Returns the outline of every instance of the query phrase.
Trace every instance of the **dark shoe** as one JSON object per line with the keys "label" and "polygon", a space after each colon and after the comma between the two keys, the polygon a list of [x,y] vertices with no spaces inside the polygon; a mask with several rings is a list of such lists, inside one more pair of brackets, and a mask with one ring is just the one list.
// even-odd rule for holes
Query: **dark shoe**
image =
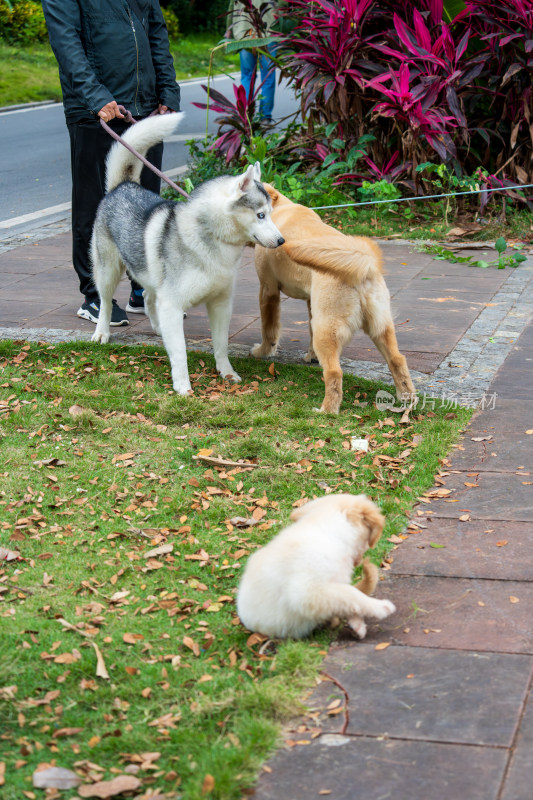
{"label": "dark shoe", "polygon": [[[98,300],[89,301],[87,299],[77,311],[77,316],[97,324],[100,311],[100,304]],[[129,325],[129,321],[126,312],[118,306],[117,302],[113,298],[112,305],[112,312],[110,324],[112,326],[122,326]]]}
{"label": "dark shoe", "polygon": [[145,314],[145,306],[143,294],[138,294],[134,291],[132,291],[125,311],[134,313]]}

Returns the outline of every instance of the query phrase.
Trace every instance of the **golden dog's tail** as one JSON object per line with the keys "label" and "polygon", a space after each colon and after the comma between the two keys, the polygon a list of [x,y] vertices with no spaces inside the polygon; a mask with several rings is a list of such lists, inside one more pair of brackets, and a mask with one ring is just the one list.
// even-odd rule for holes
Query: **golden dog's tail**
{"label": "golden dog's tail", "polygon": [[362,563],[363,571],[363,576],[359,582],[354,586],[366,595],[373,595],[378,583],[379,577],[379,569],[371,562],[369,558],[365,558]]}
{"label": "golden dog's tail", "polygon": [[286,241],[282,248],[293,261],[318,272],[334,276],[347,285],[355,288],[368,279],[375,277],[382,272],[381,265],[382,259],[380,250],[371,240],[361,237],[354,237],[342,236],[345,241],[331,240],[323,244]]}

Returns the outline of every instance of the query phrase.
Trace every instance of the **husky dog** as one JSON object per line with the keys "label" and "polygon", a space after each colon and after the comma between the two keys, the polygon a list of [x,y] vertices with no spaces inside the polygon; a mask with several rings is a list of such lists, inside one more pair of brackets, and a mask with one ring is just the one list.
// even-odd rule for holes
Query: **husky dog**
{"label": "husky dog", "polygon": [[[209,316],[216,367],[222,375],[240,381],[228,358],[228,339],[234,285],[238,265],[245,245],[252,242],[271,249],[283,244],[285,240],[270,218],[272,203],[260,180],[259,163],[249,167],[243,175],[219,177],[201,184],[184,204],[166,200],[138,185],[143,163],[117,142],[111,149],[107,160],[106,195],[98,208],[91,244],[93,278],[101,299],[99,319],[92,341],[108,343],[113,294],[125,269],[144,289],[145,305],[154,331],[161,335],[170,360],[173,386],[176,392],[183,395],[192,392],[187,367],[183,314],[190,307],[205,302]],[[124,136],[125,140],[142,154],[174,131],[183,114],[174,113],[150,117],[133,125]]]}

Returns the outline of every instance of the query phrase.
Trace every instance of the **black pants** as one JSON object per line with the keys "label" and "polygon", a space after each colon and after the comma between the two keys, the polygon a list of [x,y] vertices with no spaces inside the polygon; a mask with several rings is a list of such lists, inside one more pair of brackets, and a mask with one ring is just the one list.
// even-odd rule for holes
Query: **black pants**
{"label": "black pants", "polygon": [[[105,160],[109,150],[115,141],[103,128],[97,119],[90,119],[68,124],[71,145],[73,266],[80,280],[80,291],[87,301],[91,302],[98,299],[98,294],[92,280],[92,269],[90,259],[90,244],[93,226],[98,206],[105,194]],[[145,166],[141,174],[141,185],[159,195],[160,189],[160,179]],[[147,159],[161,170],[163,150],[163,143],[152,148],[147,154]],[[121,135],[131,126],[120,119],[116,119],[108,123],[117,134]],[[132,289],[141,288],[138,284],[132,281]]]}

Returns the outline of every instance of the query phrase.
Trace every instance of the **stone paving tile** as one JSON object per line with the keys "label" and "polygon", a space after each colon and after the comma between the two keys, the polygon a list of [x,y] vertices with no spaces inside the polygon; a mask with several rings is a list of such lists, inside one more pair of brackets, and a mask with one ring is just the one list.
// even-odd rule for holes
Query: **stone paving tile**
{"label": "stone paving tile", "polygon": [[450,577],[402,576],[393,574],[379,585],[375,596],[392,600],[398,611],[384,621],[369,624],[368,629],[373,642],[387,642],[423,647],[533,654],[533,640],[530,610],[533,606],[533,581],[525,581],[469,579]]}
{"label": "stone paving tile", "polygon": [[62,289],[65,281],[64,270],[56,268],[47,272],[47,278],[45,284],[39,284],[30,282],[20,281],[9,286],[2,286],[2,300],[6,302],[10,301],[14,303],[18,303],[19,299],[23,298],[25,302],[34,302],[41,310],[57,302],[58,297],[62,297]]}
{"label": "stone paving tile", "polygon": [[512,400],[521,400],[532,401],[533,397],[533,345],[521,337],[511,350],[505,361],[505,373],[496,375],[490,389],[497,393],[500,397]]}
{"label": "stone paving tile", "polygon": [[526,430],[533,430],[533,403],[526,405],[521,400],[508,400],[495,398],[495,407],[473,417],[461,441],[452,451],[449,459],[454,469],[464,469],[470,472],[481,471],[497,472],[504,471],[517,472],[518,466],[524,469],[524,481],[533,480],[532,476],[527,477],[527,470],[533,470],[533,434],[527,434]]}
{"label": "stone paving tile", "polygon": [[[385,736],[396,739],[422,740],[446,743],[484,745],[508,747],[512,744],[533,670],[533,658],[529,656],[456,650],[435,650],[431,648],[391,646],[378,652],[370,643],[356,643],[345,647],[331,649],[322,666],[322,672],[336,679],[343,687],[348,697],[349,721],[346,734],[366,736]],[[323,680],[307,701],[308,709],[322,712],[316,724],[328,733],[338,732],[342,723],[343,714],[328,715],[327,707],[337,696],[344,702],[343,692],[331,681]]]}
{"label": "stone paving tile", "polygon": [[521,581],[530,581],[532,577],[530,558],[533,535],[533,524],[489,520],[465,522],[430,517],[422,521],[426,528],[418,533],[412,534],[392,552],[394,575],[411,575]]}
{"label": "stone paving tile", "polygon": [[[452,474],[445,478],[445,489],[451,490],[451,494],[444,499],[433,499],[431,503],[420,510],[431,510],[434,516],[457,519],[461,516],[469,514],[471,519],[501,520],[533,522],[533,490],[529,483],[531,477],[506,471],[504,480],[499,472],[481,472],[476,476],[468,476],[463,472]],[[466,486],[465,482],[474,484],[474,486]]]}
{"label": "stone paving tile", "polygon": [[483,280],[481,276],[481,272],[487,272],[490,270],[476,271],[474,273],[474,268],[463,264],[456,264],[449,262],[430,258],[424,267],[424,275],[432,275],[445,277],[448,276],[454,277],[459,284],[463,278],[470,278],[474,275],[479,275],[480,285]]}
{"label": "stone paving tile", "polygon": [[[31,256],[22,254],[18,251],[10,251],[0,255],[0,274],[8,273],[12,273],[25,276],[33,282],[35,276],[45,273],[49,270],[68,263],[68,258],[61,254],[54,256],[53,255],[46,258],[40,255]],[[74,285],[76,279],[74,273]]]}
{"label": "stone paving tile", "polygon": [[533,742],[533,689],[530,693],[525,713],[522,720],[510,766],[501,800],[531,800],[532,794],[532,764]]}
{"label": "stone paving tile", "polygon": [[[26,321],[34,318],[36,311],[35,303],[29,302],[21,299],[16,302],[6,301],[0,297],[0,318],[2,325],[8,327],[12,326],[16,332],[21,333],[21,329]],[[48,307],[52,310],[52,315],[63,304],[63,300],[59,300],[55,303],[50,303]]]}
{"label": "stone paving tile", "polygon": [[[51,239],[22,246],[13,251],[9,251],[0,255],[0,272],[17,272],[21,274],[36,275],[56,266],[71,263],[71,255],[70,234],[66,235],[60,235]],[[72,267],[72,275],[76,286],[76,277]]]}
{"label": "stone paving tile", "polygon": [[[505,749],[438,744],[423,742],[381,740],[359,737],[319,737],[310,745],[281,750],[269,764],[272,773],[263,772],[252,796],[257,800],[309,800],[326,796],[326,800],[497,800],[507,757]],[[527,800],[509,797],[504,800]]]}
{"label": "stone paving tile", "polygon": [[475,273],[468,276],[463,275],[459,281],[455,275],[432,275],[426,276],[425,272],[411,279],[411,286],[420,288],[425,294],[427,291],[436,292],[441,295],[455,294],[459,296],[465,293],[473,296],[477,295],[494,294],[504,283],[508,276],[504,270],[492,270],[484,274],[482,284],[479,279],[479,273]]}

